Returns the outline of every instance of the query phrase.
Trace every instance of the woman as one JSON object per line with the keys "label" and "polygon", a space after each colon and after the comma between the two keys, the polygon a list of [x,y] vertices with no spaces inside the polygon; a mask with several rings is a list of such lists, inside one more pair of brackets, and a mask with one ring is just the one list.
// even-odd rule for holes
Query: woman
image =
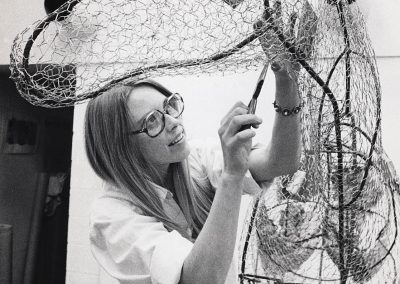
{"label": "woman", "polygon": [[[206,144],[193,148],[189,146],[181,118],[183,107],[183,99],[154,81],[144,80],[129,86],[115,87],[88,103],[85,121],[85,139],[87,155],[94,170],[105,182],[105,192],[94,202],[91,213],[90,236],[93,254],[105,270],[122,283],[235,283],[237,279],[236,264],[234,254],[241,194],[259,189],[256,182],[270,181],[276,176],[295,172],[299,166],[300,144],[299,116],[296,112],[290,113],[277,112],[271,140],[268,147],[252,147],[252,138],[256,135],[252,129],[238,130],[244,125],[261,125],[261,118],[247,113],[247,106],[241,102],[236,103],[222,120],[218,133],[220,140],[219,149],[209,151]],[[275,63],[271,66],[276,78],[276,105],[291,109],[300,105],[296,83],[289,74],[286,66]]]}

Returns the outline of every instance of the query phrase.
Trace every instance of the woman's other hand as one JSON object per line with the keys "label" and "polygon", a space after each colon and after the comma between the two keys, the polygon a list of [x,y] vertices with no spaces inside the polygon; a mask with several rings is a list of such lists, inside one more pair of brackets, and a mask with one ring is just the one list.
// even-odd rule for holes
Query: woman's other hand
{"label": "woman's other hand", "polygon": [[[257,33],[261,33],[259,39],[262,48],[268,60],[278,62],[283,69],[284,67],[293,79],[297,81],[297,74],[300,70],[300,65],[297,59],[308,60],[311,56],[313,51],[318,18],[314,11],[312,6],[306,0],[302,8],[294,11],[289,15],[283,16],[282,1],[275,1],[273,7],[266,8],[262,18],[257,21],[254,25],[254,29]],[[285,38],[287,43],[289,43],[297,50],[298,58],[291,53],[278,36],[277,31]],[[286,21],[282,20],[287,17]],[[284,11],[287,13],[290,11]]]}
{"label": "woman's other hand", "polygon": [[249,155],[252,144],[252,139],[256,133],[250,127],[241,131],[241,127],[247,125],[254,125],[257,127],[262,121],[260,118],[253,114],[247,114],[248,108],[243,102],[237,102],[229,111],[222,120],[218,132],[220,139],[222,148],[224,163],[224,172],[231,175],[240,176],[244,176],[249,166]]}

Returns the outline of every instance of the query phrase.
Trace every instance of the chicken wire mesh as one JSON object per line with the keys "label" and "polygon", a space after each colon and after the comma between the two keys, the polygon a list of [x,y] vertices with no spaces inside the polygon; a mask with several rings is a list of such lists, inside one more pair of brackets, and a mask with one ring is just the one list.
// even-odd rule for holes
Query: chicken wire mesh
{"label": "chicken wire mesh", "polygon": [[22,32],[15,39],[11,56],[12,76],[21,95],[33,104],[48,107],[70,106],[94,97],[115,85],[154,76],[243,72],[260,68],[267,61],[272,59],[291,66],[291,75],[298,83],[300,95],[305,104],[301,114],[303,149],[301,169],[295,175],[277,178],[273,185],[255,197],[250,207],[241,240],[240,283],[385,283],[398,281],[399,259],[398,231],[399,181],[392,164],[383,150],[381,138],[381,89],[374,55],[361,14],[355,1],[331,0],[244,1],[238,0],[215,1],[149,0],[72,0]]}
{"label": "chicken wire mesh", "polygon": [[[241,283],[398,283],[400,253],[398,231],[399,181],[392,163],[382,149],[381,130],[381,91],[375,59],[360,11],[354,1],[320,1],[313,8],[317,19],[313,33],[312,56],[304,60],[297,55],[296,46],[279,38],[296,62],[303,67],[299,75],[299,91],[306,104],[302,114],[303,152],[301,169],[293,175],[278,178],[273,185],[254,199],[250,207],[242,239],[240,274]],[[293,12],[289,5],[282,9],[290,16]],[[278,37],[280,30],[274,29]]]}
{"label": "chicken wire mesh", "polygon": [[[58,107],[69,106],[93,97],[116,84],[152,76],[213,73],[218,72],[228,73],[258,69],[267,59],[257,39],[269,29],[265,24],[254,28],[255,23],[262,18],[267,2],[249,1],[241,3],[235,8],[221,1],[207,0],[193,1],[171,0],[143,0],[139,1],[121,0],[70,0],[58,9],[19,34],[14,41],[11,57],[11,66],[12,76],[21,94],[33,104],[50,107]],[[287,5],[298,14],[297,24],[300,28],[282,26],[289,40],[309,51],[310,44],[308,35],[313,14],[303,2],[297,0]],[[286,53],[281,43],[272,36],[267,46],[270,51]]]}

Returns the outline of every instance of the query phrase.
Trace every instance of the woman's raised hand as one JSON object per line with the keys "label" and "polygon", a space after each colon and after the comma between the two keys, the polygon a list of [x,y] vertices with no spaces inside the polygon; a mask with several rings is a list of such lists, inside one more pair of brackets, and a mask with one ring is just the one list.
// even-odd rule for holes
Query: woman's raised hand
{"label": "woman's raised hand", "polygon": [[[257,21],[254,25],[254,29],[257,33],[261,33],[259,39],[261,46],[269,61],[274,62],[278,62],[281,66],[287,70],[289,75],[295,80],[297,80],[297,76],[300,69],[299,59],[306,60],[311,58],[313,51],[318,19],[314,10],[309,1],[305,1],[302,10],[303,10],[299,17],[298,13],[294,11],[285,17],[282,7],[284,1],[278,0],[274,2],[273,7],[266,7],[262,18]],[[297,50],[297,56],[294,56],[293,51],[289,52],[288,48],[284,43],[283,38],[285,38],[285,43],[290,45]]]}
{"label": "woman's raised hand", "polygon": [[262,121],[260,118],[253,114],[247,114],[248,108],[243,102],[237,102],[229,111],[222,120],[218,132],[220,139],[223,153],[224,165],[224,172],[231,175],[240,176],[244,176],[249,166],[249,155],[252,143],[252,139],[256,133],[250,128],[240,131],[241,127],[245,125],[254,125],[256,128]]}

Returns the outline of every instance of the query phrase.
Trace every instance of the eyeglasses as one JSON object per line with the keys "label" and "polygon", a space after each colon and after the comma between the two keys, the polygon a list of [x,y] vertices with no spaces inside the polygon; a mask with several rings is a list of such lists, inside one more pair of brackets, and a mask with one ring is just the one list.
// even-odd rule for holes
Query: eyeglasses
{"label": "eyeglasses", "polygon": [[163,112],[156,110],[151,111],[145,118],[143,122],[142,127],[140,130],[128,132],[128,135],[135,135],[141,133],[145,133],[151,137],[155,137],[159,135],[163,131],[165,127],[165,114],[167,114],[174,118],[178,118],[182,113],[184,109],[184,103],[182,97],[177,93],[175,93],[170,96],[166,98],[163,104]]}

